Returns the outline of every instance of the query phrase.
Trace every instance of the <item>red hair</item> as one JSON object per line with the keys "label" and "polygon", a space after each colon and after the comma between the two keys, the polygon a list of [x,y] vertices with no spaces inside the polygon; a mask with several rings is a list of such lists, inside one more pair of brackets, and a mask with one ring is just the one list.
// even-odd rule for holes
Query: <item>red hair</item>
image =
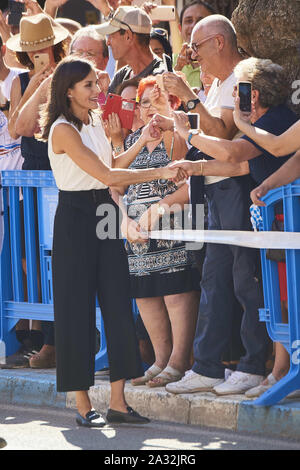
{"label": "red hair", "polygon": [[[147,87],[152,87],[157,84],[156,77],[154,76],[148,76],[148,77],[141,79],[137,90],[137,101],[139,102],[144,92]],[[169,101],[172,108],[173,109],[178,109],[181,104],[181,100],[176,96],[171,94],[168,94]]]}

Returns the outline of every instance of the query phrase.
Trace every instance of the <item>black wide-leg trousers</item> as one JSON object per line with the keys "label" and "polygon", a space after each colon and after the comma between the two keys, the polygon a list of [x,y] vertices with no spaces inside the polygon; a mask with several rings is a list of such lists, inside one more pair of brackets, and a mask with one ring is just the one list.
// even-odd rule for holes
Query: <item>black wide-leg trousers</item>
{"label": "black wide-leg trousers", "polygon": [[[107,221],[118,229],[119,210],[111,198],[107,190],[91,190],[89,191],[60,191],[54,226],[52,261],[57,377],[57,390],[61,392],[87,390],[94,384],[96,316],[95,312],[97,295],[103,319],[107,344],[110,375],[110,382],[133,378],[143,375],[143,371],[137,342],[131,302],[128,262],[122,239],[113,237],[99,240],[96,233],[97,224]],[[96,216],[96,212],[100,205],[108,205],[109,215]],[[111,219],[115,216],[115,222]]]}

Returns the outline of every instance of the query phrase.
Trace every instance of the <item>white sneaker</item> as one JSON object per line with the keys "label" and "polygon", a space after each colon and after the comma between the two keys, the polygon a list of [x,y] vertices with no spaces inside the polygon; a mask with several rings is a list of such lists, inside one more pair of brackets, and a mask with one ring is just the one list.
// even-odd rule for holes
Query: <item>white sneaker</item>
{"label": "white sneaker", "polygon": [[238,371],[234,371],[230,376],[225,382],[221,384],[214,387],[214,390],[218,395],[236,394],[244,393],[247,390],[254,387],[259,385],[263,381],[264,377],[260,375],[251,374]]}
{"label": "white sneaker", "polygon": [[220,384],[225,381],[222,379],[211,378],[198,374],[191,370],[186,372],[184,377],[179,381],[167,384],[165,388],[169,392],[176,394],[187,393],[200,392],[204,392],[213,391],[213,387]]}
{"label": "white sneaker", "polygon": [[271,374],[270,373],[267,377],[268,384],[265,385],[261,384],[255,387],[249,389],[245,392],[245,396],[246,396],[249,398],[259,397],[261,395],[266,391],[272,387],[273,385],[277,383],[277,381],[273,375]]}
{"label": "white sneaker", "polygon": [[225,368],[224,372],[224,376],[225,382],[229,377],[234,371],[230,369],[226,368]]}

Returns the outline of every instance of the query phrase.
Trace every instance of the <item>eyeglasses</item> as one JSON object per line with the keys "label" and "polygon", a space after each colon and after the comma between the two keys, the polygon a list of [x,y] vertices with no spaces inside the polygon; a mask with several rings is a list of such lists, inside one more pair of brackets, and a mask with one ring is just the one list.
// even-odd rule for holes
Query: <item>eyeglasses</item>
{"label": "eyeglasses", "polygon": [[217,36],[217,34],[209,36],[198,43],[193,43],[188,46],[194,51],[192,52],[197,53],[200,46],[209,40]]}
{"label": "eyeglasses", "polygon": [[73,50],[70,53],[70,54],[75,55],[82,57],[93,58],[97,56],[97,53],[96,53],[92,51]]}
{"label": "eyeglasses", "polygon": [[146,99],[145,100],[141,100],[139,103],[141,107],[146,109],[150,108],[151,104],[151,101]]}
{"label": "eyeglasses", "polygon": [[152,28],[151,33],[151,34],[155,34],[166,38],[167,40],[168,38],[168,31],[162,28]]}

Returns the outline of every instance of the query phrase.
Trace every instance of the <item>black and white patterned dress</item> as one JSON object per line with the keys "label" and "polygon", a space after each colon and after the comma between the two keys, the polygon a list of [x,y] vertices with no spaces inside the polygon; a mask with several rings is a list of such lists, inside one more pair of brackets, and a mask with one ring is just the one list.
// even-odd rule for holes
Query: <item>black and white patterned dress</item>
{"label": "black and white patterned dress", "polygon": [[[199,289],[199,274],[195,264],[194,252],[185,249],[185,243],[179,241],[159,240],[150,239],[145,243],[132,243],[126,242],[132,291],[132,297],[139,298],[161,296],[186,292]],[[150,182],[129,185],[125,200],[129,217],[138,222],[141,216],[152,204],[157,202],[175,191],[177,187],[173,182],[166,180],[154,180]],[[146,146],[143,148],[128,168],[132,169],[138,169],[155,168],[167,166],[170,162],[163,140],[150,154]],[[126,149],[132,146],[140,136],[141,128],[127,137],[125,144]],[[180,213],[171,219],[172,228],[182,228],[182,214]]]}

